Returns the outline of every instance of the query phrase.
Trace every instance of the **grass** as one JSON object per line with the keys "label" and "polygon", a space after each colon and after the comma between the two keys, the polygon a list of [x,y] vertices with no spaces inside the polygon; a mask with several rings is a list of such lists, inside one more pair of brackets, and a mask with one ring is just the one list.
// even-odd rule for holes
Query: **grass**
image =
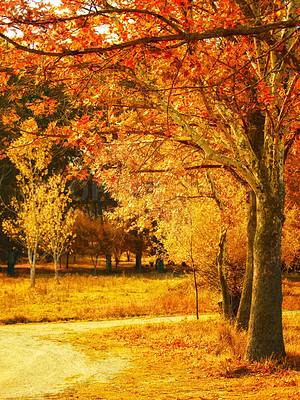
{"label": "grass", "polygon": [[[7,277],[5,273],[0,273],[0,323],[6,324],[36,322],[47,322],[70,320],[99,320],[109,318],[119,318],[140,316],[177,315],[195,314],[195,297],[192,277],[186,274],[176,275],[169,273],[157,273],[153,271],[147,271],[142,274],[135,272],[129,264],[121,263],[123,274],[120,269],[107,276],[102,266],[101,275],[94,277],[90,266],[85,264],[75,265],[68,270],[64,269],[61,272],[60,285],[55,282],[51,265],[44,265],[37,268],[36,288],[30,289],[29,271],[26,264],[16,269],[17,277]],[[283,279],[283,291],[284,297],[283,310],[300,310],[300,283],[298,278]],[[218,311],[217,303],[219,295],[202,286],[199,292],[199,313],[210,313]]]}
{"label": "grass", "polygon": [[286,276],[283,280],[283,309],[286,310],[300,310],[300,276],[296,274],[294,275]]}
{"label": "grass", "polygon": [[[54,279],[52,271],[40,273],[37,279],[35,288],[29,289],[29,276],[20,276],[16,278],[10,278],[4,275],[0,275],[1,282],[0,289],[0,324],[19,323],[70,320],[98,320],[108,318],[120,318],[147,315],[151,316],[175,314],[195,314],[195,298],[193,284],[191,278],[186,275],[174,276],[170,273],[162,274],[154,272],[148,272],[144,274],[134,273],[129,269],[124,273],[109,275],[100,275],[95,277],[85,272],[78,274],[74,268],[72,273],[63,273],[58,286]],[[206,287],[200,292],[199,305],[199,312],[204,313],[209,313],[217,311],[217,295],[211,293]]]}
{"label": "grass", "polygon": [[[126,369],[106,383],[91,381],[63,393],[48,397],[52,399],[68,400],[72,399],[89,400],[103,399],[108,400],[145,400],[171,400],[204,399],[208,400],[259,399],[263,398],[283,400],[300,398],[300,315],[285,314],[284,319],[284,333],[287,356],[278,363],[270,360],[260,363],[244,362],[244,352],[246,345],[246,335],[242,332],[238,333],[219,316],[205,321],[185,321],[178,323],[165,323],[98,329],[87,332],[83,335],[73,334],[69,340],[75,348],[98,360],[116,355],[130,360]],[[21,268],[17,278],[9,278],[2,273],[0,291],[0,323],[53,321],[77,319],[82,320],[95,320],[146,315],[151,316],[177,314],[191,314],[195,312],[193,281],[188,275],[175,276],[170,273],[159,274],[149,271],[143,274],[134,273],[128,268],[125,273],[116,273],[94,277],[87,268],[75,269],[68,272],[62,271],[61,284],[57,286],[51,269],[43,268],[38,271],[37,285],[30,290],[28,273]],[[300,288],[299,276],[292,276],[283,280],[284,310],[299,310]],[[200,314],[216,312],[218,296],[205,288],[201,288],[199,303]]]}

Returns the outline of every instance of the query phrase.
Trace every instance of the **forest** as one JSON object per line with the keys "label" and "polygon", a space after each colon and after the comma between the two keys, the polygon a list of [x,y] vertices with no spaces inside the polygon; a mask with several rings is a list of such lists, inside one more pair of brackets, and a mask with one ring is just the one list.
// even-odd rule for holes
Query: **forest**
{"label": "forest", "polygon": [[0,103],[1,255],[9,275],[13,275],[19,256],[28,259],[31,289],[36,286],[36,264],[53,260],[53,275],[59,285],[59,264],[75,256],[89,257],[94,276],[102,269],[111,274],[120,268],[120,260],[132,257],[137,271],[148,269],[191,275],[197,295],[203,286],[212,288],[221,298],[220,305],[226,320],[239,330],[247,332],[246,360],[257,361],[271,357],[280,358],[286,354],[283,334],[282,307],[283,297],[282,274],[297,276],[300,266],[300,232],[299,161],[300,149],[299,84],[300,62],[299,46],[300,0],[207,1],[201,0],[149,1],[63,0],[59,1],[7,0],[0,3]]}

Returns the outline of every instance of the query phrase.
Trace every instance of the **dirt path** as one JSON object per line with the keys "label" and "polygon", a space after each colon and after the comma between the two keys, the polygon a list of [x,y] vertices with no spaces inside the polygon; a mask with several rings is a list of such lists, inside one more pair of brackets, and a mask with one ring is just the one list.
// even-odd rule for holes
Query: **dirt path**
{"label": "dirt path", "polygon": [[[107,328],[130,325],[166,322],[177,322],[183,320],[193,320],[196,316],[180,316],[178,317],[139,318],[131,319],[83,322],[50,323],[0,326],[0,400],[16,400],[24,397],[32,399],[43,399],[45,395],[58,393],[69,388],[75,387],[89,381],[106,382],[118,374],[129,365],[130,359],[126,351],[120,355],[108,352],[103,359],[92,358],[76,349],[70,343],[72,338],[76,335],[100,328]],[[210,319],[218,315],[200,315],[201,320]],[[287,316],[292,317],[300,311],[283,312]]]}
{"label": "dirt path", "polygon": [[[113,320],[94,322],[71,322],[0,326],[0,400],[24,398],[42,398],[47,394],[54,394],[87,381],[93,380],[105,382],[121,372],[130,362],[127,355],[118,356],[108,353],[104,359],[96,360],[74,349],[67,341],[72,335],[98,328],[105,328],[137,324],[142,324],[177,321],[184,319],[195,319],[194,315],[187,317],[175,317]],[[211,316],[202,316],[203,319]]]}

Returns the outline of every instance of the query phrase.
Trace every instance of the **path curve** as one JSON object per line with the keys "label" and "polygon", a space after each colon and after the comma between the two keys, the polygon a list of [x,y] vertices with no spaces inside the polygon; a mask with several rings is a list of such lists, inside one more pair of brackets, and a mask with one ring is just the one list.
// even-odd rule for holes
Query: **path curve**
{"label": "path curve", "polygon": [[[119,356],[107,354],[104,359],[96,360],[74,349],[67,339],[75,333],[83,333],[95,329],[140,324],[179,321],[184,319],[191,320],[196,318],[193,316],[182,317],[140,318],[117,320],[77,322],[49,323],[18,325],[10,325],[0,326],[0,400],[16,399],[24,397],[33,399],[42,398],[47,394],[54,394],[87,381],[94,380],[98,382],[106,382],[119,373],[127,366],[130,361],[126,355]],[[208,315],[202,318],[209,318]]]}
{"label": "path curve", "polygon": [[[140,318],[99,321],[82,321],[51,323],[44,323],[20,325],[0,325],[0,400],[17,400],[23,397],[35,399],[41,399],[47,394],[54,394],[87,381],[93,380],[99,382],[106,382],[119,373],[128,366],[130,360],[127,355],[118,356],[108,353],[104,359],[96,360],[89,357],[71,346],[68,340],[72,335],[100,328],[111,328],[120,326],[166,322],[174,322],[196,320],[196,316],[174,316],[170,317]],[[200,315],[200,321],[219,317],[218,314]],[[287,311],[283,315],[292,317],[300,311]]]}

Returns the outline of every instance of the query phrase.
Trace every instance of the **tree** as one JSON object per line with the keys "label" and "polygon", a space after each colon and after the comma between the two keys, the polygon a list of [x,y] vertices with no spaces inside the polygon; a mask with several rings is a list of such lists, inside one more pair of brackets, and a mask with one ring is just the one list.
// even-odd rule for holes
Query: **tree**
{"label": "tree", "polygon": [[[58,261],[61,255],[69,245],[72,235],[72,226],[74,221],[72,209],[68,207],[70,202],[69,192],[66,188],[66,180],[60,175],[48,176],[48,168],[52,158],[50,154],[51,142],[38,138],[32,134],[23,134],[23,136],[13,142],[7,153],[10,159],[19,171],[17,178],[21,193],[19,198],[14,197],[11,202],[11,207],[14,211],[14,215],[4,220],[2,224],[4,230],[7,234],[27,248],[30,267],[31,287],[35,287],[35,268],[38,249],[51,254],[54,262],[55,276],[58,283]],[[36,129],[34,121],[30,120],[22,124],[29,129]]]}
{"label": "tree", "polygon": [[107,215],[97,216],[91,216],[77,209],[76,214],[76,237],[73,248],[83,254],[89,254],[94,267],[94,276],[97,276],[97,267],[99,258],[104,256],[106,259],[106,267],[109,272],[112,268],[111,261],[112,255],[115,255],[116,267],[117,268],[120,256],[125,249],[125,236],[124,231],[121,226],[118,226],[116,222],[110,221]]}
{"label": "tree", "polygon": [[7,159],[2,159],[0,163],[1,176],[0,180],[1,190],[1,195],[0,197],[1,201],[0,205],[1,209],[0,216],[1,221],[0,224],[0,237],[1,259],[3,263],[7,263],[7,272],[9,276],[13,276],[15,272],[15,265],[21,250],[21,246],[15,242],[12,241],[4,232],[2,228],[2,223],[5,219],[14,217],[14,212],[10,209],[9,204],[13,196],[16,196],[16,177],[17,173],[12,163]]}
{"label": "tree", "polygon": [[[186,148],[185,162],[191,165],[209,163],[220,165],[230,169],[245,181],[254,193],[256,202],[256,224],[253,245],[253,270],[251,288],[251,303],[247,351],[247,357],[252,360],[284,354],[282,327],[281,252],[281,234],[284,217],[284,195],[283,172],[285,143],[298,127],[299,51],[298,40],[299,0],[269,2],[265,0],[249,2],[242,0],[203,3],[199,1],[161,2],[146,2],[137,0],[124,7],[122,2],[87,2],[64,0],[62,10],[56,15],[45,6],[30,9],[26,3],[16,0],[11,8],[4,6],[0,36],[18,50],[33,54],[39,65],[47,63],[38,55],[61,58],[57,76],[63,80],[67,73],[71,78],[70,92],[77,96],[79,92],[89,105],[93,102],[105,104],[109,112],[109,125],[103,127],[100,138],[105,131],[106,143],[117,139],[125,141],[130,139],[132,148],[140,151],[148,140],[156,144],[160,139],[171,149],[173,142]],[[86,132],[93,132],[94,127],[102,118],[87,109],[86,117],[75,123],[81,127],[80,146],[90,148],[90,137]],[[22,42],[6,34],[8,27],[15,26],[23,32]],[[29,62],[29,57],[24,54],[18,62],[13,52],[12,57],[17,64]],[[99,142],[94,141],[91,151],[93,157],[98,154]],[[72,74],[73,62],[78,68],[77,78]],[[73,125],[72,139],[79,136]],[[90,83],[80,89],[82,81]],[[132,138],[143,138],[142,143]],[[107,29],[98,29],[102,23]],[[34,48],[28,45],[35,42]]]}
{"label": "tree", "polygon": [[[178,189],[170,190],[173,183],[168,183],[168,192],[170,199],[162,204],[163,211],[158,222],[158,231],[169,258],[179,264],[185,264],[196,273],[198,283],[207,285],[221,293],[224,314],[228,319],[232,319],[236,306],[232,307],[233,299],[239,299],[241,288],[241,279],[244,272],[246,243],[245,238],[245,206],[243,200],[244,192],[238,188],[238,184],[228,175],[228,188],[223,191],[221,198],[215,184],[219,174],[208,173],[208,182],[204,175],[192,176],[186,176],[182,181],[187,189],[185,195],[176,196]],[[216,175],[213,182],[212,175]]]}
{"label": "tree", "polygon": [[83,254],[88,254],[91,258],[93,264],[94,270],[94,276],[98,275],[97,274],[97,267],[99,258],[104,255],[108,253],[106,243],[103,242],[103,222],[100,217],[93,216],[93,217],[86,214],[79,210],[77,210],[76,215],[76,238],[74,244],[75,250]]}
{"label": "tree", "polygon": [[282,260],[284,264],[284,269],[289,272],[295,271],[299,269],[300,259],[300,232],[299,228],[300,208],[300,188],[298,167],[299,163],[299,135],[297,134],[294,141],[291,144],[291,148],[286,160],[285,171],[286,194],[285,213],[286,218],[283,230],[282,255]]}
{"label": "tree", "polygon": [[[30,273],[31,287],[35,287],[35,270],[37,254],[42,235],[43,216],[45,199],[45,191],[44,186],[40,183],[47,172],[47,167],[50,161],[49,151],[49,144],[45,140],[40,141],[38,147],[35,137],[32,135],[25,134],[13,142],[7,152],[9,157],[19,171],[17,178],[22,194],[20,199],[13,198],[11,202],[11,207],[14,211],[15,215],[3,221],[2,225],[4,232],[18,242],[27,249],[30,268]],[[30,120],[23,124],[24,128],[35,130],[35,125],[34,121]]]}
{"label": "tree", "polygon": [[74,213],[70,205],[71,200],[69,190],[66,189],[66,179],[59,175],[55,175],[48,178],[47,182],[44,188],[45,191],[42,205],[41,220],[41,246],[44,251],[51,254],[54,262],[55,276],[57,283],[59,283],[58,268],[58,261],[61,256],[69,247],[73,237]]}

